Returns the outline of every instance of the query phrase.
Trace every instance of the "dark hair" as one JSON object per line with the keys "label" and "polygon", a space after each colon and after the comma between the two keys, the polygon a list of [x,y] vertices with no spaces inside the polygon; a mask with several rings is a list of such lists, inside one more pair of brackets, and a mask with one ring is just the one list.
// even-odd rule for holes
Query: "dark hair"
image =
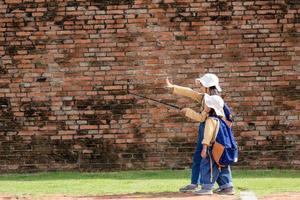
{"label": "dark hair", "polygon": [[210,108],[210,110],[208,114],[210,116],[217,116],[217,115],[214,109],[212,108]]}
{"label": "dark hair", "polygon": [[209,86],[209,91],[210,95],[220,95],[216,87],[214,86],[210,87]]}

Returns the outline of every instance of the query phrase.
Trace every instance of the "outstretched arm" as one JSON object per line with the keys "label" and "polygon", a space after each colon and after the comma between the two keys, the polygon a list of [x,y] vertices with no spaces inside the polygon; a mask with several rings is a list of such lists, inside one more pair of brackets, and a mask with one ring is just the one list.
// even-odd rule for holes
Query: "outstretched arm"
{"label": "outstretched arm", "polygon": [[200,123],[205,121],[208,115],[208,112],[205,110],[204,110],[200,113],[197,112],[190,108],[183,108],[182,111],[185,115],[187,117],[198,122],[200,122]]}
{"label": "outstretched arm", "polygon": [[171,83],[170,82],[168,78],[166,80],[167,87],[170,88],[171,88],[173,94],[174,94],[187,97],[200,103],[201,102],[202,102],[203,97],[203,93],[200,93],[193,90],[191,88],[179,86]]}

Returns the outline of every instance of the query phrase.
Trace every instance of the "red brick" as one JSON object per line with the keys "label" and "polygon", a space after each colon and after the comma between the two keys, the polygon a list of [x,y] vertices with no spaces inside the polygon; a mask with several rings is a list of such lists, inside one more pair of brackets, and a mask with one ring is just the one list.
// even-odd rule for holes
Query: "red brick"
{"label": "red brick", "polygon": [[80,125],[80,129],[94,130],[99,128],[98,127],[97,125],[96,125]]}
{"label": "red brick", "polygon": [[76,134],[76,131],[70,130],[66,130],[68,131],[58,131],[58,134],[61,135],[72,135]]}
{"label": "red brick", "polygon": [[24,1],[22,0],[5,0],[5,3],[10,4],[16,4],[21,3]]}
{"label": "red brick", "polygon": [[35,134],[35,132],[33,131],[20,131],[19,130],[18,135],[23,136],[31,136]]}
{"label": "red brick", "polygon": [[[62,1],[57,2],[55,19],[47,19],[49,13],[47,7],[33,5],[48,2],[44,0],[35,0],[31,8],[12,10],[13,17],[4,15],[0,20],[5,25],[0,29],[1,43],[6,42],[0,49],[0,104],[8,101],[9,105],[0,112],[1,126],[8,129],[0,142],[7,150],[20,141],[20,146],[33,146],[26,155],[30,161],[33,155],[38,169],[45,158],[39,159],[38,155],[42,155],[50,149],[69,150],[84,154],[79,164],[65,157],[64,164],[57,164],[54,154],[47,153],[50,165],[41,170],[51,170],[58,166],[64,169],[84,167],[96,162],[116,169],[107,163],[113,159],[114,163],[123,169],[160,168],[168,168],[179,164],[174,162],[174,157],[182,163],[180,167],[190,167],[199,124],[187,119],[172,108],[147,100],[127,94],[127,79],[132,80],[131,91],[170,103],[199,110],[199,106],[194,102],[168,93],[164,86],[167,75],[176,84],[198,89],[193,80],[206,72],[216,73],[220,78],[223,96],[235,115],[234,131],[241,149],[241,165],[257,167],[267,166],[277,162],[283,167],[290,167],[292,163],[300,162],[297,158],[289,157],[290,153],[300,153],[294,141],[288,139],[298,137],[300,104],[297,98],[298,80],[297,65],[299,61],[300,50],[297,35],[299,28],[294,23],[298,10],[291,5],[288,13],[275,19],[265,19],[269,13],[276,14],[283,12],[278,4],[272,6],[265,1],[254,1],[232,2],[234,13],[229,10],[219,11],[211,9],[212,2],[195,2],[191,0],[163,0],[164,6],[157,0],[150,1],[136,0],[131,6],[129,1],[124,1],[119,5],[111,5],[112,1],[103,9],[90,5],[86,6],[85,10],[69,7]],[[276,149],[285,149],[289,162],[282,162],[282,155],[273,153],[272,144],[276,144]],[[27,159],[17,157],[9,168],[16,169]],[[132,160],[141,149],[145,158],[136,164]],[[111,149],[104,164],[99,161],[99,155]],[[29,11],[33,15],[32,22],[24,23],[23,19]],[[18,5],[25,1],[5,1],[5,3]],[[15,141],[12,137],[19,134],[22,140]],[[46,77],[45,81],[37,82],[39,77]],[[201,20],[192,13],[201,13]],[[182,12],[175,12],[178,6],[182,8]],[[4,4],[0,8],[3,12],[7,9]],[[231,16],[230,20],[223,20],[225,16]],[[131,157],[120,158],[123,154]],[[254,152],[258,156],[253,159]],[[39,143],[35,139],[44,141]]]}

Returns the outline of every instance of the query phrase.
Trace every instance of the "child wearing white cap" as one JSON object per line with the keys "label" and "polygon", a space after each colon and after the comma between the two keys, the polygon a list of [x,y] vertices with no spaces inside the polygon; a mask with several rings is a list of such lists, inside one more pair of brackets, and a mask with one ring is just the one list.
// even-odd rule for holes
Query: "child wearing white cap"
{"label": "child wearing white cap", "polygon": [[[203,133],[205,125],[205,121],[209,114],[209,109],[204,103],[204,93],[200,93],[189,88],[176,85],[170,83],[168,79],[166,81],[168,87],[173,89],[173,93],[179,95],[183,96],[188,97],[200,104],[200,110],[203,110],[200,114],[189,108],[182,109],[182,111],[186,117],[190,118],[198,122],[200,122],[198,135],[197,146],[195,152],[194,152],[192,169],[191,184],[184,187],[180,188],[179,192],[186,192],[196,190],[200,181],[201,176],[200,171],[201,155],[202,147]],[[196,84],[200,84],[206,88],[204,88],[206,93],[215,94],[219,94],[220,91],[222,91],[219,85],[219,80],[217,76],[209,73],[195,80]],[[231,181],[231,172],[229,166],[226,170],[225,167],[220,174],[219,178],[218,183],[220,187],[217,191],[218,193],[233,194],[233,185]],[[232,121],[231,117],[230,110],[225,103],[224,110],[226,118],[226,122],[229,127],[232,125]],[[214,121],[208,120],[207,124],[214,123]],[[211,126],[208,124],[207,128]]]}
{"label": "child wearing white cap", "polygon": [[221,92],[222,91],[220,86],[219,85],[219,81],[218,77],[214,74],[210,73],[206,73],[205,75],[201,77],[196,79],[196,81],[202,82],[201,83],[205,88],[216,87],[217,91]]}
{"label": "child wearing white cap", "polygon": [[[207,116],[207,110],[205,110],[203,98],[204,97],[204,93],[200,93],[191,89],[191,88],[179,86],[177,85],[171,84],[167,78],[166,82],[168,87],[173,89],[173,94],[175,94],[183,96],[188,97],[200,104],[200,110],[204,111],[206,112],[201,112],[200,114],[189,108],[185,108],[181,111],[185,114],[185,116],[199,122],[204,122]],[[207,73],[205,75],[199,78],[195,79],[195,83],[203,86],[205,90],[204,92],[211,95],[218,95],[222,91],[219,85],[219,80],[218,78],[215,74]],[[232,125],[232,116],[231,116],[229,107],[225,104],[224,111],[224,112],[229,115],[226,115],[226,122],[229,127],[233,126]]]}
{"label": "child wearing white cap", "polygon": [[[205,106],[209,107],[209,115],[205,122],[204,133],[202,144],[200,171],[201,177],[201,189],[195,191],[195,194],[200,195],[209,195],[213,194],[213,189],[215,182],[219,182],[218,183],[220,187],[218,194],[233,194],[232,186],[232,180],[231,173],[228,173],[228,171],[224,172],[224,170],[230,170],[229,166],[224,166],[221,168],[215,161],[212,156],[212,146],[218,134],[222,134],[222,131],[227,131],[226,124],[223,120],[224,116],[225,116],[223,108],[224,106],[224,101],[220,96],[216,95],[209,95],[205,94],[204,98]],[[229,180],[224,184],[219,184],[224,180]],[[231,193],[228,192],[231,191]]]}

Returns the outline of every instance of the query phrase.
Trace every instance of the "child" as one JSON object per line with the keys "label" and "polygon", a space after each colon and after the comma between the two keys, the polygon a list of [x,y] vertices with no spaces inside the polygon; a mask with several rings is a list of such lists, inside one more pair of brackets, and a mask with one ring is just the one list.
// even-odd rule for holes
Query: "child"
{"label": "child", "polygon": [[[204,129],[205,123],[204,123],[208,115],[209,109],[204,107],[204,100],[203,102],[204,93],[200,93],[186,87],[183,87],[171,84],[167,78],[166,82],[168,88],[171,88],[173,93],[179,95],[191,98],[201,105],[199,105],[202,111],[200,114],[196,112],[189,108],[185,108],[181,110],[185,115],[185,116],[190,118],[196,121],[200,122],[198,135],[197,146],[195,152],[194,152],[192,168],[191,184],[184,187],[180,188],[179,192],[186,192],[195,190],[200,182],[200,168],[201,158],[200,154],[202,147],[203,131],[199,131]],[[196,79],[196,84],[200,84],[205,87],[205,92],[212,94],[218,94],[221,90],[219,85],[219,81],[217,76],[213,74],[206,74],[200,78]],[[218,183],[220,186],[219,190],[217,190],[218,193],[229,194],[233,194],[233,185],[231,181],[231,172],[229,168],[222,170],[219,180],[218,178]],[[224,111],[226,114],[226,121],[229,127],[233,124],[231,118],[230,111],[227,105],[225,103],[224,107]]]}
{"label": "child", "polygon": [[[195,194],[200,195],[211,195],[213,192],[214,183],[217,182],[219,183],[227,179],[227,183],[225,183],[226,187],[224,185],[220,185],[219,193],[223,193],[222,190],[229,191],[232,186],[232,179],[231,175],[226,172],[231,170],[226,166],[221,168],[221,171],[217,164],[212,157],[212,150],[211,145],[215,140],[219,131],[225,128],[226,124],[222,119],[225,116],[223,108],[224,108],[224,101],[220,96],[216,95],[208,96],[210,95],[205,94],[204,98],[205,106],[209,107],[209,113],[208,117],[205,122],[204,134],[203,135],[202,144],[201,157],[202,157],[200,166],[201,182],[200,180],[201,185],[201,189],[196,191],[195,190]],[[224,180],[220,180],[220,174],[222,179]],[[225,194],[227,192],[223,192]]]}

